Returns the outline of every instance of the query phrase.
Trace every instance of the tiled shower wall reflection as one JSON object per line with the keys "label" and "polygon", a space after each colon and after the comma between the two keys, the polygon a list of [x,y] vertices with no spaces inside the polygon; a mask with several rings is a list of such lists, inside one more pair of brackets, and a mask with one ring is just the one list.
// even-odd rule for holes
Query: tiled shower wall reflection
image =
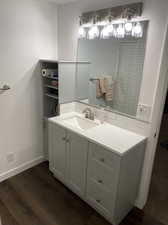
{"label": "tiled shower wall reflection", "polygon": [[[145,54],[146,38],[146,34],[144,37],[139,39],[134,39],[126,38],[122,40],[111,39],[105,40],[79,40],[78,57],[78,61],[90,61],[89,70],[89,78],[96,78],[108,76],[112,76],[113,80],[115,81],[115,85],[113,87],[113,101],[109,103],[105,102],[103,98],[98,100],[96,97],[96,81],[88,82],[89,86],[88,95],[89,103],[91,104],[111,107],[116,110],[121,112],[135,116],[136,114],[139,96],[141,84],[143,73],[143,67]],[[77,70],[77,78],[80,73],[80,65]],[[79,78],[77,84],[78,86],[80,82]],[[86,79],[88,79],[88,75],[86,75]]]}

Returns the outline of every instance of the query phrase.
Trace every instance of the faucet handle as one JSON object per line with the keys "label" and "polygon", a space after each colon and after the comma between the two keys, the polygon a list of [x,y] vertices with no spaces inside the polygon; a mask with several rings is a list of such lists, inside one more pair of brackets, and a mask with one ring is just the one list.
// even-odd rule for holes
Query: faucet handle
{"label": "faucet handle", "polygon": [[85,118],[89,118],[89,114],[90,112],[89,108],[85,108],[82,113],[86,114],[85,115]]}
{"label": "faucet handle", "polygon": [[82,112],[82,113],[86,113],[90,111],[90,108],[85,108]]}
{"label": "faucet handle", "polygon": [[93,111],[91,111],[90,115],[90,119],[93,120],[95,119],[95,112]]}
{"label": "faucet handle", "polygon": [[85,112],[85,118],[87,118],[91,120],[94,120],[94,115],[95,117],[94,112],[91,108],[88,107],[84,109],[83,112],[84,114]]}

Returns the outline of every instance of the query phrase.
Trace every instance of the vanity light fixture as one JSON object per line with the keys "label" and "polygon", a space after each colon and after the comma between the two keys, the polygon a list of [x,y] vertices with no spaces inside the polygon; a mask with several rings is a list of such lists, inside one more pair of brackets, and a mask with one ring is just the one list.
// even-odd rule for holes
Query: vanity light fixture
{"label": "vanity light fixture", "polygon": [[86,38],[86,29],[85,31],[84,27],[80,26],[78,32],[78,36],[81,40],[82,39]]}
{"label": "vanity light fixture", "polygon": [[125,36],[125,32],[124,25],[123,24],[119,24],[116,30],[116,38],[124,38]]}
{"label": "vanity light fixture", "polygon": [[106,25],[102,30],[100,36],[100,38],[104,39],[108,39],[109,37],[108,27]]}
{"label": "vanity light fixture", "polygon": [[98,26],[96,22],[97,22],[97,16],[96,14],[93,20],[93,26],[89,29],[88,34],[88,39],[90,40],[98,38],[100,34],[100,31]]}
{"label": "vanity light fixture", "polygon": [[113,26],[112,21],[114,17],[112,14],[111,10],[110,9],[107,17],[105,21],[106,21],[106,26],[104,26],[101,32],[101,36],[100,37],[104,39],[108,39],[108,38],[113,36],[114,27]]}
{"label": "vanity light fixture", "polygon": [[98,22],[95,24],[98,26],[104,27],[108,25],[110,23],[106,20]]}
{"label": "vanity light fixture", "polygon": [[130,22],[126,22],[125,25],[125,30],[126,34],[131,34],[133,27],[133,23],[129,21]]}
{"label": "vanity light fixture", "polygon": [[89,28],[93,26],[93,24],[91,23],[86,23],[82,24],[82,27],[85,28]]}
{"label": "vanity light fixture", "polygon": [[99,33],[100,33],[99,29],[97,25],[95,25],[89,29],[88,34],[88,39],[90,39],[91,40],[99,37]]}
{"label": "vanity light fixture", "polygon": [[143,27],[141,23],[139,22],[137,22],[133,27],[132,31],[132,35],[133,37],[142,38],[143,36]]}
{"label": "vanity light fixture", "polygon": [[109,37],[113,36],[114,28],[113,24],[109,24],[106,29],[107,29],[107,30]]}
{"label": "vanity light fixture", "polygon": [[100,38],[101,39],[107,39],[113,37],[120,39],[121,38],[122,39],[126,37],[127,36],[135,38],[143,38],[144,22],[140,21],[139,22],[140,17],[142,14],[143,7],[143,3],[134,3],[132,4],[126,5],[105,9],[83,13],[80,18],[80,26],[78,32],[78,37],[81,39],[87,39],[91,40]]}
{"label": "vanity light fixture", "polygon": [[138,38],[142,38],[143,36],[143,32],[144,28],[143,26],[143,22],[128,21],[128,22],[121,22],[114,21],[116,22],[109,23],[109,24],[104,26],[102,25],[92,24],[92,26],[88,27],[86,27],[83,25],[79,27],[78,33],[78,37],[81,39],[86,39],[86,38],[90,40],[96,39],[100,37],[100,39],[107,39],[111,37],[114,37],[119,39],[121,38],[125,38],[126,35],[131,37]]}
{"label": "vanity light fixture", "polygon": [[82,17],[80,17],[80,26],[78,32],[78,36],[81,40],[82,39],[86,38],[86,31],[83,26],[82,21]]}

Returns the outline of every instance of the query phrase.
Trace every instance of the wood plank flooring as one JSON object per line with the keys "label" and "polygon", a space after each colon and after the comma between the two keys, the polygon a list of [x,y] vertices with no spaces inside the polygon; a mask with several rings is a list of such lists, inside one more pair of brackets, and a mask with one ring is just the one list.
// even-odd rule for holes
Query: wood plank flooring
{"label": "wood plank flooring", "polygon": [[[65,186],[55,179],[49,171],[47,163],[43,163],[1,183],[0,184],[0,214],[2,222],[2,225],[111,225],[98,214],[89,206],[69,190]],[[120,225],[163,225],[150,217],[146,215],[141,211],[135,208],[126,218]]]}
{"label": "wood plank flooring", "polygon": [[150,190],[149,194],[148,201],[144,210],[147,214],[157,218],[160,221],[165,224],[168,224],[168,149],[161,145],[161,143],[168,140],[168,114],[164,114],[162,120],[162,124],[160,132],[158,144],[156,153],[155,160],[152,177]]}

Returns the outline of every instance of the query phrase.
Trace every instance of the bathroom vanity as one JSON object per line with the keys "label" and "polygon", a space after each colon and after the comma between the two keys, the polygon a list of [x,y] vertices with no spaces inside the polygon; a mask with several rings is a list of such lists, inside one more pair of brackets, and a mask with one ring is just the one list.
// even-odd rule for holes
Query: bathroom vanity
{"label": "bathroom vanity", "polygon": [[50,118],[48,121],[49,155],[49,166],[54,176],[85,201],[110,222],[115,225],[119,224],[128,213],[134,206],[137,197],[141,175],[141,171],[143,163],[146,140],[147,138],[137,134],[110,124],[106,122],[102,123],[96,119],[93,121],[85,118],[84,115],[76,112],[72,112],[68,113],[65,113],[57,117]]}

